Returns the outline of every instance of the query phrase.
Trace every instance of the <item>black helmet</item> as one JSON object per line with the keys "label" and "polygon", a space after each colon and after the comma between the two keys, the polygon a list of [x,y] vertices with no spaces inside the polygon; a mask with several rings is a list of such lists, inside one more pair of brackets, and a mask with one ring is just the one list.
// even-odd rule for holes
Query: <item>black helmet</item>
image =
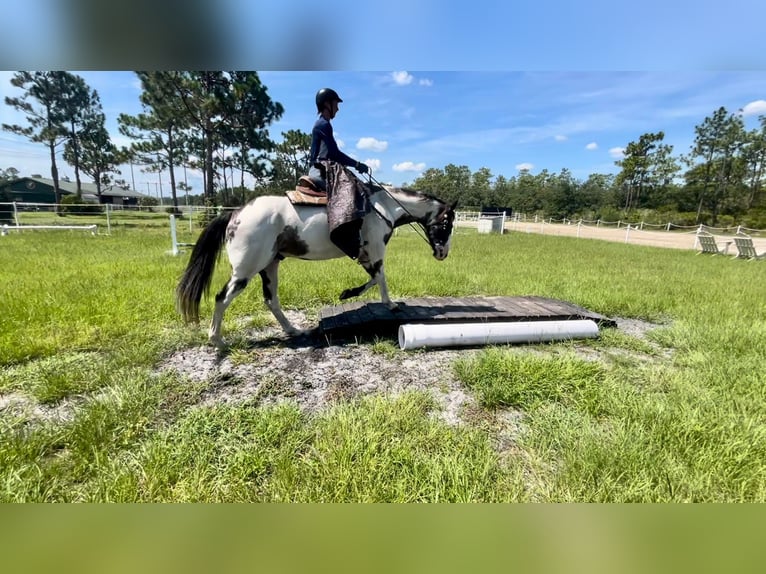
{"label": "black helmet", "polygon": [[316,97],[316,101],[317,111],[321,113],[325,105],[330,102],[335,101],[341,102],[343,101],[340,97],[335,90],[328,88],[322,88],[317,92]]}

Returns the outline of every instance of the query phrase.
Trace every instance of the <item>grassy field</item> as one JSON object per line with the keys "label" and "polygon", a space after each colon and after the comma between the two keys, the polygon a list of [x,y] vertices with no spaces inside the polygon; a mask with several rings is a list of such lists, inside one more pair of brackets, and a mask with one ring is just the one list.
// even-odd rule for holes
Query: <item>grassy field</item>
{"label": "grassy field", "polygon": [[[447,365],[481,407],[454,427],[429,415],[439,407],[423,392],[340,401],[322,412],[308,414],[289,401],[269,406],[256,403],[199,405],[206,386],[157,369],[158,362],[176,350],[203,344],[206,333],[183,325],[174,310],[173,291],[187,256],[171,257],[168,229],[124,229],[107,237],[67,231],[13,233],[0,239],[0,501],[766,501],[766,263],[697,255],[693,252],[528,234],[480,236],[461,228],[446,262],[436,262],[418,237],[405,231],[392,240],[386,271],[393,297],[532,294],[564,299],[609,316],[659,323],[646,340],[619,330],[604,330],[597,341],[485,348]],[[288,261],[282,267],[280,294],[284,307],[314,313],[362,278],[360,268],[346,259],[319,263]],[[254,317],[250,323],[272,323],[256,284],[233,303],[224,320],[224,335],[238,336],[237,318]],[[485,415],[506,413],[522,416],[523,429],[501,453],[496,447],[497,430]],[[388,353],[402,353],[386,340],[368,343]],[[213,290],[225,280],[228,266],[221,260]],[[206,322],[212,310],[209,300],[201,309]]]}

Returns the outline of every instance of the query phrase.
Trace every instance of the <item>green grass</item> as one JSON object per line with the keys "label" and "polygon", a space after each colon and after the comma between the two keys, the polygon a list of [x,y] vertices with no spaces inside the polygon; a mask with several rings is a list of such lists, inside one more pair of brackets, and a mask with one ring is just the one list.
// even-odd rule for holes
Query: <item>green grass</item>
{"label": "green grass", "polygon": [[[0,398],[7,406],[0,413],[0,501],[766,501],[766,266],[759,262],[700,256],[688,251],[519,233],[485,236],[460,228],[447,261],[437,263],[419,237],[405,228],[393,239],[385,266],[392,297],[531,294],[567,300],[606,315],[648,320],[662,324],[645,339],[606,329],[598,340],[484,349],[458,360],[450,367],[479,406],[456,428],[432,416],[438,405],[421,393],[341,402],[317,414],[302,413],[294,403],[200,406],[200,394],[208,387],[155,371],[157,363],[173,351],[205,342],[206,330],[184,327],[174,309],[173,291],[187,256],[171,257],[168,230],[125,227],[107,238],[71,231],[13,233],[0,239]],[[348,260],[309,263],[289,260],[281,267],[280,296],[284,307],[305,310],[311,318],[345,288],[365,280],[361,268]],[[229,308],[224,321],[224,335],[237,341],[246,327],[273,324],[256,283]],[[372,352],[386,359],[401,353],[393,340],[377,339],[369,343]],[[503,413],[517,413],[520,426],[497,448]],[[252,351],[237,346],[230,355],[235,365],[249,362]],[[228,278],[225,257],[215,275],[214,292]],[[213,302],[205,300],[200,311],[207,322]],[[364,296],[376,300],[377,289]]]}
{"label": "green grass", "polygon": [[461,359],[456,362],[456,370],[459,378],[476,393],[482,405],[487,408],[514,407],[529,411],[536,409],[543,403],[556,402],[565,404],[577,410],[598,412],[604,387],[605,369],[599,363],[583,360],[573,356],[557,356],[551,357],[512,353],[500,348],[491,348],[475,359]]}

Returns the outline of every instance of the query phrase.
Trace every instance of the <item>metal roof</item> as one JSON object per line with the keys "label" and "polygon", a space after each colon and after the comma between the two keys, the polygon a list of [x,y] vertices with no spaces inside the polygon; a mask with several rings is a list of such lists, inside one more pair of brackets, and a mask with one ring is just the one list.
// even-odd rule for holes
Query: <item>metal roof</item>
{"label": "metal roof", "polygon": [[[150,197],[145,194],[132,190],[127,190],[117,186],[102,184],[101,191],[101,196],[122,197],[133,197],[137,198]],[[53,188],[54,183],[52,179],[33,176],[20,177],[6,183],[10,184],[19,181],[26,181],[30,180]],[[77,194],[77,185],[75,181],[59,179],[59,187],[64,193]],[[97,196],[97,188],[95,183],[81,182],[81,189],[82,193]]]}

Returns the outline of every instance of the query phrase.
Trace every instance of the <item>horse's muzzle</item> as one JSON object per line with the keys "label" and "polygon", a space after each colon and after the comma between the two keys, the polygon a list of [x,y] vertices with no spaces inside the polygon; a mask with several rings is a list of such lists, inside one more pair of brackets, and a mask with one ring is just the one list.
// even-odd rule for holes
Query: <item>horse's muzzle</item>
{"label": "horse's muzzle", "polygon": [[447,246],[438,245],[433,247],[433,255],[437,260],[441,261],[447,258],[449,251],[449,247]]}

